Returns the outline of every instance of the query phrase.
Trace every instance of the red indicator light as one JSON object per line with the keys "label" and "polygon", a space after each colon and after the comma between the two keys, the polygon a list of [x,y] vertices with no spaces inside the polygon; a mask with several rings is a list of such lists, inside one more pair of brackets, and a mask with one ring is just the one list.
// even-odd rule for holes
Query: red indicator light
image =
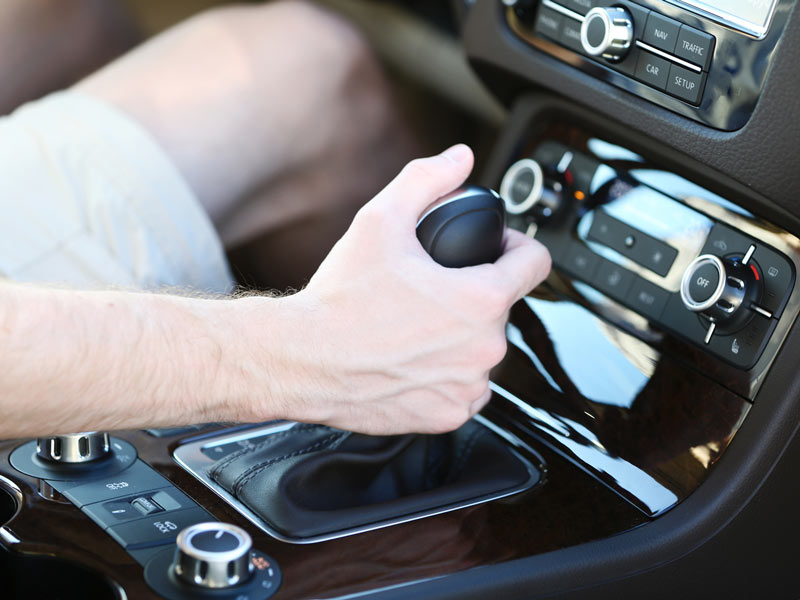
{"label": "red indicator light", "polygon": [[761,280],[760,279],[760,277],[758,271],[755,266],[756,265],[751,264],[750,267],[754,274],[757,281]]}

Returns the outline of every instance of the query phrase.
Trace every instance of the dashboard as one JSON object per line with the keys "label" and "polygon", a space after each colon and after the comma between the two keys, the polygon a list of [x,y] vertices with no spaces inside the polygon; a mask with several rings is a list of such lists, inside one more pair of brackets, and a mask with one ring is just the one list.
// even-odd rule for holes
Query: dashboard
{"label": "dashboard", "polygon": [[449,435],[370,438],[318,426],[281,422],[246,425],[224,423],[144,431],[86,432],[32,440],[0,440],[0,567],[9,597],[186,598],[558,598],[798,597],[793,554],[797,533],[800,391],[798,314],[800,310],[800,213],[797,141],[800,137],[800,17],[792,0],[479,0],[458,3],[463,48],[477,75],[510,111],[477,179],[501,194],[510,226],[544,243],[554,260],[549,279],[512,308],[507,329],[508,353],[491,374],[492,401],[471,423]]}

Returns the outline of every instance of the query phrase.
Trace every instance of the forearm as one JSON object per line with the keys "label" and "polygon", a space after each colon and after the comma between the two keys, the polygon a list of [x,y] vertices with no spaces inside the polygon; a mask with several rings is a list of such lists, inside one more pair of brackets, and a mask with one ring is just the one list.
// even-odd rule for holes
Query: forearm
{"label": "forearm", "polygon": [[[210,300],[151,294],[107,291],[85,292],[0,284],[0,358],[4,374],[0,379],[0,438],[34,436],[46,433],[148,427],[236,419],[248,412],[244,405],[255,386],[263,419],[280,416],[269,400],[271,391],[263,382],[270,380],[263,372],[273,361],[261,354],[259,364],[249,358],[242,340],[236,339],[246,331],[246,322],[237,300]],[[265,298],[259,300],[263,320],[279,301]]]}

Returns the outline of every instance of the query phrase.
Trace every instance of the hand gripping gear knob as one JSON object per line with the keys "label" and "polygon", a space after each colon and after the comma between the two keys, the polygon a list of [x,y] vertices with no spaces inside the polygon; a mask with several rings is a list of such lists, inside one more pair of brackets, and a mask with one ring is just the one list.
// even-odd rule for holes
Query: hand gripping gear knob
{"label": "hand gripping gear knob", "polygon": [[176,550],[172,568],[175,576],[185,583],[208,589],[225,589],[244,583],[249,580],[253,572],[251,557],[252,540],[246,531],[233,525],[216,522],[207,522],[192,525],[181,531],[176,540]]}

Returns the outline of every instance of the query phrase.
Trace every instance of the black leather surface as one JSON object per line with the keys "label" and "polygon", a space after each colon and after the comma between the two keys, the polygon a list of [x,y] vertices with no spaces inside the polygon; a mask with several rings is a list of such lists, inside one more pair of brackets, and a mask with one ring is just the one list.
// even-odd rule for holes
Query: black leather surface
{"label": "black leather surface", "polygon": [[293,538],[309,538],[481,498],[525,484],[533,467],[525,463],[482,425],[471,421],[456,431],[445,435],[365,436],[317,425],[298,425],[289,430],[270,436],[265,442],[223,458],[210,468],[209,475],[279,532]]}

